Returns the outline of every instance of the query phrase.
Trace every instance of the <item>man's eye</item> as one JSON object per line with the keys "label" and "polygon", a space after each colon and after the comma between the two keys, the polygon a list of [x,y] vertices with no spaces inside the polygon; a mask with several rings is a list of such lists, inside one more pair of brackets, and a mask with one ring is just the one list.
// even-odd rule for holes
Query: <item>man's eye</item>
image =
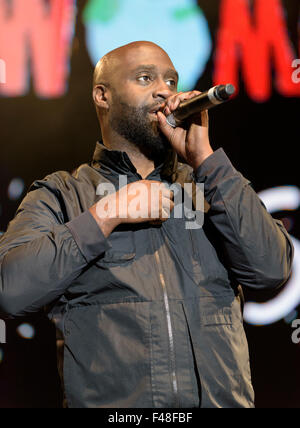
{"label": "man's eye", "polygon": [[139,76],[137,79],[138,81],[147,82],[151,81],[151,77],[147,75],[141,75],[143,76]]}
{"label": "man's eye", "polygon": [[177,86],[177,82],[175,80],[171,79],[169,79],[168,81],[167,79],[167,84],[172,87],[176,87]]}

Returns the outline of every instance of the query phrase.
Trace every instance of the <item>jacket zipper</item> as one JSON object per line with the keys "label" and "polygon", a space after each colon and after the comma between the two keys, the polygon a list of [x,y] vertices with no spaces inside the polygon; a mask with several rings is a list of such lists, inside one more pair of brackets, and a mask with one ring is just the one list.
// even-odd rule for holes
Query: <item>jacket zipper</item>
{"label": "jacket zipper", "polygon": [[175,399],[175,407],[179,408],[178,388],[178,384],[176,375],[175,358],[174,337],[173,333],[169,303],[169,300],[166,285],[165,278],[162,271],[161,262],[158,250],[156,250],[154,254],[158,268],[159,279],[162,287],[164,300],[164,304],[166,313],[168,333],[170,353],[170,358],[172,370],[171,374],[173,391]]}

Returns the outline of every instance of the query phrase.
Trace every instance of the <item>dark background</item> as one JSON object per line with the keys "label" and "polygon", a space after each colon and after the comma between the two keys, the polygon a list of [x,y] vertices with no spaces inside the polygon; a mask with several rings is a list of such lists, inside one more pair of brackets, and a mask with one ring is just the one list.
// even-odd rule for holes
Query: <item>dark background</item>
{"label": "dark background", "polygon": [[[78,5],[78,15],[71,57],[71,69],[68,94],[62,98],[51,100],[40,100],[32,91],[22,98],[0,98],[0,177],[1,181],[0,196],[0,230],[4,231],[21,200],[11,202],[7,197],[7,186],[12,178],[21,177],[25,183],[24,196],[31,182],[57,170],[70,171],[91,158],[99,133],[97,120],[91,97],[91,87],[93,68],[86,48],[81,14],[85,1],[79,0]],[[226,106],[211,111],[211,140],[214,148],[223,147],[237,169],[251,181],[256,191],[283,185],[299,185],[299,171],[296,164],[299,141],[299,98],[284,98],[274,91],[271,99],[267,103],[257,104],[247,97],[241,80],[241,91],[238,97]],[[4,356],[0,368],[0,407],[60,407],[61,399],[55,357],[55,329],[42,314],[25,319],[35,327],[36,333],[34,340],[23,340],[15,330],[24,320],[12,320],[7,323],[7,345],[0,345]],[[274,407],[300,408],[300,346],[292,343],[291,336],[293,331],[290,322],[282,320],[272,325],[261,327],[245,324],[250,349],[252,372],[257,407]],[[281,2],[285,5],[290,36],[296,52],[298,44],[297,22],[300,15],[298,0],[288,0]],[[275,217],[283,219],[290,233],[300,240],[300,218],[299,211],[276,213]],[[218,23],[219,0],[198,1],[211,26],[212,36]],[[198,82],[197,89],[208,89],[212,83],[213,54],[205,72]],[[269,293],[245,290],[247,300],[262,302],[272,297]]]}

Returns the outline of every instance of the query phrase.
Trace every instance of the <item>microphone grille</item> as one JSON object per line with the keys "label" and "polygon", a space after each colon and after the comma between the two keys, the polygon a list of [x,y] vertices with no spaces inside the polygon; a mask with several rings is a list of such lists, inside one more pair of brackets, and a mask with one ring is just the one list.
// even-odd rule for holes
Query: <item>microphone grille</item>
{"label": "microphone grille", "polygon": [[224,85],[220,85],[216,87],[215,94],[217,98],[220,101],[227,101],[235,92],[235,87],[231,84],[228,84]]}
{"label": "microphone grille", "polygon": [[236,90],[234,86],[235,85],[229,84],[228,83],[225,87],[226,93],[230,96],[234,94]]}

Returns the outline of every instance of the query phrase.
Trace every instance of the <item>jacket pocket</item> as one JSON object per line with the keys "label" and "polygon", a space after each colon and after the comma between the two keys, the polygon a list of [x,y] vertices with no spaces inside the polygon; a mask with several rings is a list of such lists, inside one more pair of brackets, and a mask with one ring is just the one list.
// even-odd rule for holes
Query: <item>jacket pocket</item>
{"label": "jacket pocket", "polygon": [[222,297],[217,299],[213,298],[185,301],[184,306],[187,318],[201,386],[201,408],[253,408],[254,398],[250,370],[248,346],[241,315],[239,299]]}
{"label": "jacket pocket", "polygon": [[111,266],[122,265],[129,263],[135,258],[136,254],[136,248],[134,234],[133,230],[127,230],[128,225],[123,225],[127,227],[119,227],[112,232],[108,239],[111,248],[106,251],[101,259],[96,262],[96,265],[103,267],[107,267]]}
{"label": "jacket pocket", "polygon": [[123,302],[111,304],[91,305],[72,308],[66,320],[66,332],[64,370],[66,390],[69,407],[74,408],[153,408],[151,377],[150,344],[150,311],[148,302]]}

